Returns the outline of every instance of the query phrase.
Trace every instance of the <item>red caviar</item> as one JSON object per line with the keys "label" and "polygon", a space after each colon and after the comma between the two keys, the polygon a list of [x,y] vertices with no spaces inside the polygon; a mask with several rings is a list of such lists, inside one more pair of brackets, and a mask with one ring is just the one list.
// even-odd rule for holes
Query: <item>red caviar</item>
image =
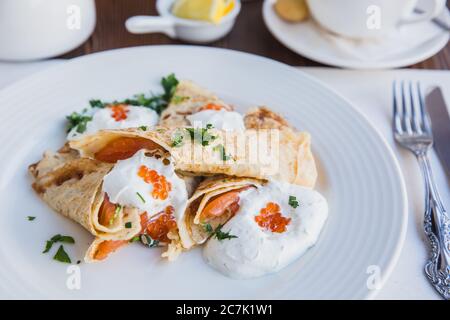
{"label": "red caviar", "polygon": [[176,230],[177,226],[175,219],[173,215],[174,211],[174,206],[169,206],[155,218],[149,221],[148,222],[146,228],[146,232],[152,239],[167,243],[171,241],[170,240],[167,235],[171,230]]}
{"label": "red caviar", "polygon": [[128,107],[126,105],[122,104],[111,105],[112,116],[115,120],[115,121],[119,121],[127,119],[127,114],[129,111]]}
{"label": "red caviar", "polygon": [[261,227],[276,233],[282,233],[286,231],[287,224],[288,226],[292,218],[287,218],[283,216],[280,211],[280,207],[277,203],[269,202],[266,207],[261,209],[259,215],[255,216],[255,220],[258,224]]}
{"label": "red caviar", "polygon": [[158,174],[157,171],[149,169],[146,165],[141,165],[138,171],[138,176],[142,178],[145,182],[153,185],[153,189],[152,194],[153,198],[163,200],[167,199],[168,195],[172,188],[171,183],[167,181],[166,177]]}
{"label": "red caviar", "polygon": [[223,109],[224,109],[230,112],[229,107],[215,104],[211,103],[210,103],[203,106],[199,109],[199,111],[208,110],[212,110],[219,111]]}

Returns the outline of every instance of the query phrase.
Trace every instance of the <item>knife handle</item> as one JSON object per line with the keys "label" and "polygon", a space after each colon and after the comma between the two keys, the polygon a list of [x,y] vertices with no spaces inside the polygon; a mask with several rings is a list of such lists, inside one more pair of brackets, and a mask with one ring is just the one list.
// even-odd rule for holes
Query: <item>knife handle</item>
{"label": "knife handle", "polygon": [[450,219],[443,205],[436,185],[434,181],[433,175],[430,163],[426,153],[418,156],[419,161],[425,180],[425,206],[424,229],[430,243],[431,249],[430,257],[425,266],[425,272],[431,283],[444,299],[450,300]]}

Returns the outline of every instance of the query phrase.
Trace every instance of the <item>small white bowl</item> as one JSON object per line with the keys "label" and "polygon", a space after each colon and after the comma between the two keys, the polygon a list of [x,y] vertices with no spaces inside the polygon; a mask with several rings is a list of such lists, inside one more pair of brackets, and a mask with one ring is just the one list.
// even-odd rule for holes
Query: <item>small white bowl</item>
{"label": "small white bowl", "polygon": [[230,32],[240,11],[241,7],[240,0],[235,0],[235,5],[232,11],[225,16],[218,24],[202,21],[178,18],[171,13],[171,10],[174,0],[157,0],[156,6],[159,16],[135,16],[128,19],[125,24],[128,31],[135,34],[150,33],[163,33],[174,39],[179,39],[193,43],[206,43],[215,41],[223,37]]}

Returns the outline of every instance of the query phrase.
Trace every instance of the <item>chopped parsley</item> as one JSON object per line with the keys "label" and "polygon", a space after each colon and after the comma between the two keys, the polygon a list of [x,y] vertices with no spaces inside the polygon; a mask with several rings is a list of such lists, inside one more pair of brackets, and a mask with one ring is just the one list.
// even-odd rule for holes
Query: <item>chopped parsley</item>
{"label": "chopped parsley", "polygon": [[221,230],[223,226],[224,225],[220,224],[213,230],[212,226],[209,224],[205,224],[204,227],[206,232],[210,233],[211,237],[214,237],[220,241],[227,239],[238,238],[237,236],[230,234],[230,231],[226,232],[224,232]]}
{"label": "chopped parsley", "polygon": [[189,97],[187,96],[182,96],[174,95],[171,100],[171,103],[178,104],[183,102],[189,99]]}
{"label": "chopped parsley", "polygon": [[32,216],[27,216],[28,221],[32,221],[35,220],[36,217]]}
{"label": "chopped parsley", "polygon": [[71,259],[70,258],[64,249],[63,245],[59,245],[61,246],[58,249],[58,250],[54,256],[53,259],[63,263],[71,263]]}
{"label": "chopped parsley", "polygon": [[132,228],[132,222],[126,222],[125,224],[125,228],[129,229]]}
{"label": "chopped parsley", "polygon": [[147,203],[146,202],[142,195],[138,192],[136,192],[137,196],[140,198],[143,203]]}
{"label": "chopped parsley", "polygon": [[91,99],[89,102],[90,106],[93,108],[103,108],[109,104],[107,103],[105,103],[100,100],[96,99]]}
{"label": "chopped parsley", "polygon": [[143,131],[147,131],[148,127],[146,126],[140,126],[139,129]]}
{"label": "chopped parsley", "polygon": [[[161,82],[164,92],[158,95],[152,94],[148,96],[144,94],[136,94],[133,98],[120,101],[107,102],[97,99],[90,100],[89,103],[91,108],[104,108],[110,105],[119,104],[125,104],[135,106],[140,106],[149,108],[160,114],[169,104],[176,90],[176,88],[179,82],[173,73],[166,77],[162,78]],[[86,109],[81,113],[74,112],[65,118],[68,120],[67,128],[67,132],[70,132],[74,127],[79,134],[84,133],[88,122],[92,120],[92,116],[86,115]]]}
{"label": "chopped parsley", "polygon": [[299,206],[299,202],[297,200],[295,196],[289,196],[289,200],[288,202],[291,207],[296,208]]}
{"label": "chopped parsley", "polygon": [[54,236],[50,239],[51,240],[46,241],[46,245],[44,251],[41,253],[45,253],[49,252],[53,245],[54,244],[58,242],[66,243],[70,244],[74,244],[75,242],[74,238],[70,236],[65,236],[58,234]]}
{"label": "chopped parsley", "polygon": [[136,236],[129,240],[130,243],[136,242],[140,240],[140,237],[138,236]]}
{"label": "chopped parsley", "polygon": [[148,235],[146,234],[142,234],[140,237],[140,239],[141,243],[150,248],[156,247],[159,246],[159,241],[157,240],[155,240]]}
{"label": "chopped parsley", "polygon": [[213,232],[213,228],[212,228],[211,224],[208,223],[203,225],[206,232],[211,233]]}
{"label": "chopped parsley", "polygon": [[184,143],[184,137],[180,132],[176,132],[172,140],[172,142],[171,146],[174,147],[181,147]]}
{"label": "chopped parsley", "polygon": [[161,84],[163,88],[164,93],[157,95],[152,94],[149,96],[142,94],[135,95],[133,99],[127,99],[123,101],[115,103],[120,103],[127,104],[135,106],[142,106],[147,107],[153,110],[159,114],[167,107],[175,93],[177,86],[179,82],[173,73],[161,79]]}
{"label": "chopped parsley", "polygon": [[82,113],[73,112],[73,113],[65,118],[68,120],[67,128],[67,132],[69,132],[74,128],[76,128],[76,132],[81,134],[85,132],[86,131],[87,123],[92,120],[92,116],[89,116]]}
{"label": "chopped parsley", "polygon": [[231,158],[231,154],[226,154],[225,148],[221,143],[213,148],[213,150],[219,152],[220,154],[220,158],[224,161],[230,160]]}
{"label": "chopped parsley", "polygon": [[203,146],[207,146],[212,141],[218,138],[217,137],[217,136],[212,135],[208,130],[213,128],[212,124],[207,124],[205,128],[186,128],[187,131],[190,135],[191,139],[199,143]]}
{"label": "chopped parsley", "polygon": [[162,97],[166,102],[170,102],[170,101],[174,95],[179,82],[174,74],[170,74],[166,77],[162,78],[161,83],[162,86],[164,90],[164,95],[163,93]]}

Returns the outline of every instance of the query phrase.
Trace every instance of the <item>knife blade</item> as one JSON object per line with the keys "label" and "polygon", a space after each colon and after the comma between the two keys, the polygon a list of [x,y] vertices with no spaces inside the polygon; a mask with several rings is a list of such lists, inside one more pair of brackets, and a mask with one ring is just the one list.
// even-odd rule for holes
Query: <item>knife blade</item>
{"label": "knife blade", "polygon": [[444,167],[448,176],[450,176],[450,118],[441,89],[439,87],[435,87],[427,96],[425,101],[427,110],[430,116],[435,148],[437,152],[438,156]]}

